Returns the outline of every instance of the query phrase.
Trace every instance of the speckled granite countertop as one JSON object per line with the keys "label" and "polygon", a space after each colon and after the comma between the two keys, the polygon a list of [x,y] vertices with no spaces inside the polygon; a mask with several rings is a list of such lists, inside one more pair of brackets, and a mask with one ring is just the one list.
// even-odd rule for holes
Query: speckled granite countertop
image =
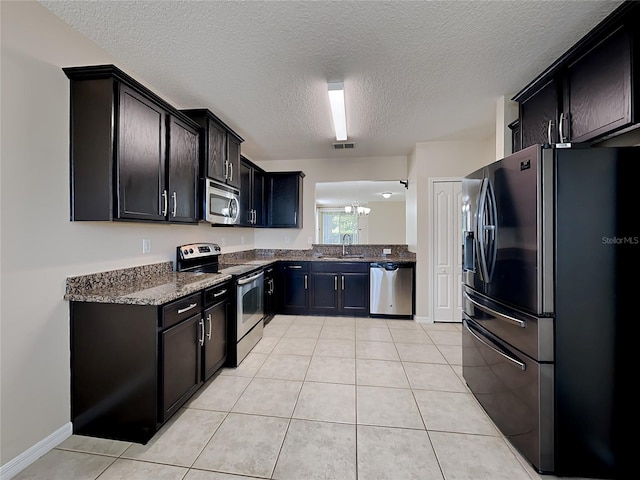
{"label": "speckled granite countertop", "polygon": [[223,273],[209,274],[188,273],[174,272],[172,262],[161,263],[67,278],[65,300],[81,302],[110,303],[141,305],[161,305],[202,290],[233,278]]}
{"label": "speckled granite countertop", "polygon": [[415,255],[402,248],[393,248],[391,254],[385,255],[377,254],[382,248],[357,245],[351,247],[352,256],[341,257],[341,247],[314,245],[313,250],[253,250],[220,255],[220,273],[194,273],[173,271],[173,262],[169,261],[160,263],[67,278],[64,299],[68,301],[141,305],[161,305],[232,279],[231,273],[226,273],[225,268],[246,264],[265,267],[279,261],[344,262],[396,262],[400,263],[415,262]]}

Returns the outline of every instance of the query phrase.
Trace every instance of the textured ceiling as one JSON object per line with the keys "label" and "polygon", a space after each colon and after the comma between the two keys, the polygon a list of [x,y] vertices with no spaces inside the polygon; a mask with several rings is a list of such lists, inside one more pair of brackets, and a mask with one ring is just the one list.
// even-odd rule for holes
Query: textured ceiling
{"label": "textured ceiling", "polygon": [[[489,137],[494,129],[496,99],[516,93],[621,3],[617,1],[177,1],[90,1],[64,0],[39,2],[121,62],[120,66],[137,78],[147,80],[180,108],[209,108],[245,139],[242,150],[255,160],[407,155],[417,142]],[[355,150],[335,151],[326,82],[344,80],[349,141],[356,142]]]}

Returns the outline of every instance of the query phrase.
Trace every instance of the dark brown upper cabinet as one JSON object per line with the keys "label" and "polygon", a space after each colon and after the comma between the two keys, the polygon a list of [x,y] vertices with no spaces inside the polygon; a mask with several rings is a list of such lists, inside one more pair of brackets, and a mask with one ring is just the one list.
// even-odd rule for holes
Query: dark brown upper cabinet
{"label": "dark brown upper cabinet", "polygon": [[273,172],[267,173],[267,211],[268,209],[267,227],[282,228],[302,228],[303,184],[304,173],[300,171],[292,172]]}
{"label": "dark brown upper cabinet", "polygon": [[640,36],[636,33],[640,27],[640,2],[625,2],[513,98],[519,105],[519,138],[513,137],[513,151],[538,143],[596,142],[614,136],[637,127],[638,91],[640,79],[637,69],[640,65]]}
{"label": "dark brown upper cabinet", "polygon": [[71,184],[71,221],[106,221],[114,220],[189,223],[197,223],[197,191],[199,144],[199,126],[159,97],[113,65],[63,68],[70,81],[70,115],[71,149],[70,162]]}
{"label": "dark brown upper cabinet", "polygon": [[240,152],[243,139],[208,109],[190,109],[181,111],[201,127],[201,158],[200,165],[202,178],[209,178],[234,187],[240,189]]}
{"label": "dark brown upper cabinet", "polygon": [[240,170],[240,176],[241,180],[239,205],[240,205],[239,225],[258,227],[264,226],[264,217],[265,203],[264,194],[265,172],[260,168],[244,157],[241,157]]}
{"label": "dark brown upper cabinet", "polygon": [[621,27],[574,62],[568,65],[564,77],[564,100],[563,115],[560,126],[564,141],[586,141],[631,125],[633,118],[633,94],[631,76],[631,34]]}

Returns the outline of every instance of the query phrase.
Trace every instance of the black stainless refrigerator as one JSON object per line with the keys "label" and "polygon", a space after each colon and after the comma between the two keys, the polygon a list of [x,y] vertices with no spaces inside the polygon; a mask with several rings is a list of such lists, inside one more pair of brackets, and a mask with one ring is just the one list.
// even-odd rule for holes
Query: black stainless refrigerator
{"label": "black stainless refrigerator", "polygon": [[640,292],[636,285],[640,277],[640,147],[600,148],[562,148],[534,145],[472,173],[463,180],[463,376],[470,389],[503,434],[540,473],[597,478],[629,478],[640,470],[635,447],[639,409],[633,391],[640,376],[634,357],[639,350]]}

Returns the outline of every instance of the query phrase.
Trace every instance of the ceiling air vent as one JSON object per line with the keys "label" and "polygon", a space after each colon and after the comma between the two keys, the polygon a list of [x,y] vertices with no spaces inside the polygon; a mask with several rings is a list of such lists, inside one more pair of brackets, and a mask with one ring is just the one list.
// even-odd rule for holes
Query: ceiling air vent
{"label": "ceiling air vent", "polygon": [[355,147],[355,142],[343,142],[339,143],[333,143],[333,148],[337,150],[348,149],[354,149]]}

